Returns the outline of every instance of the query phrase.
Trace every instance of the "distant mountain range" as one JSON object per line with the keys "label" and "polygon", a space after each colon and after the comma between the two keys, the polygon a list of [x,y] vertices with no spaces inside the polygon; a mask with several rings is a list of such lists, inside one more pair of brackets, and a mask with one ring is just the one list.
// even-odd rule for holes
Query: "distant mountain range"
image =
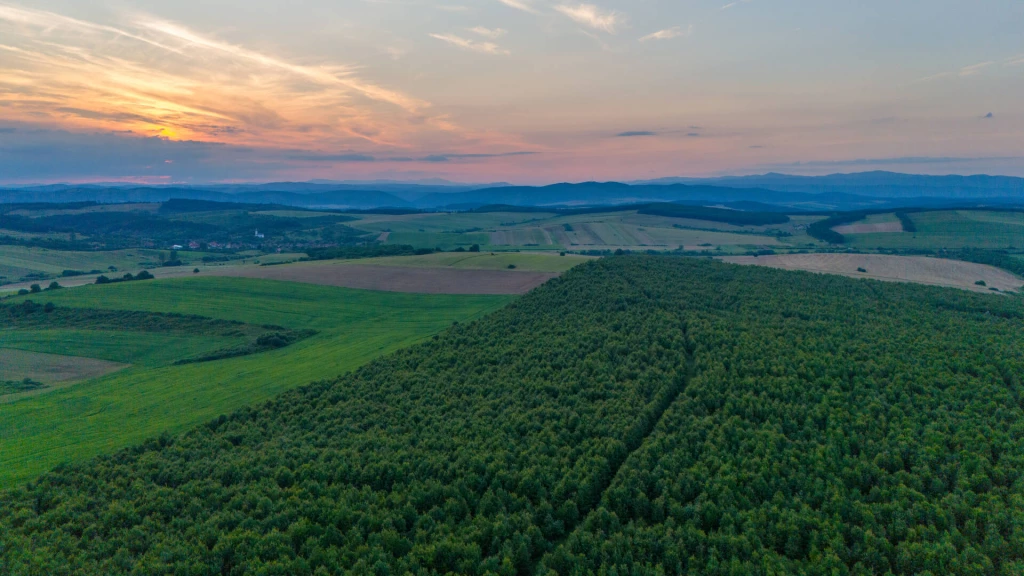
{"label": "distant mountain range", "polygon": [[53,185],[0,190],[0,203],[48,202],[53,203],[92,201],[107,203],[140,202],[161,202],[174,198],[255,204],[278,204],[308,208],[370,209],[383,207],[464,210],[495,204],[519,206],[592,206],[660,202],[724,206],[744,210],[824,211],[909,206],[927,207],[986,204],[1024,205],[1024,179],[998,176],[926,176],[876,172],[854,174],[808,177],[777,174],[709,179],[671,178],[629,183],[602,183],[558,184],[537,187],[505,185],[467,186],[442,181],[422,184],[385,181],[360,183],[304,182],[195,186]]}
{"label": "distant mountain range", "polygon": [[915,175],[876,171],[859,173],[807,177],[772,173],[758,176],[728,177],[705,179],[683,178],[665,178],[654,180],[631,182],[636,185],[669,185],[673,184],[704,185],[737,188],[759,188],[782,192],[794,192],[814,194],[841,193],[880,198],[918,198],[922,197],[951,199],[1024,198],[1024,178],[985,175],[965,176],[954,175],[944,176]]}

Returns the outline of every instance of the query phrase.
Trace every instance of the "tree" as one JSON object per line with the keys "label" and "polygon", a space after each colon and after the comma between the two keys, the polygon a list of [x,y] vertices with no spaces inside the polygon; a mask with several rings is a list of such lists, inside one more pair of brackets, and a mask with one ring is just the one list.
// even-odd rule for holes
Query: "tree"
{"label": "tree", "polygon": [[469,252],[480,252],[480,245],[478,244],[474,244],[469,248]]}
{"label": "tree", "polygon": [[33,293],[38,293],[42,291],[41,286],[38,284],[32,284],[30,287],[30,291]]}
{"label": "tree", "polygon": [[56,290],[62,288],[60,284],[56,281],[52,281],[49,285],[47,289],[50,290]]}

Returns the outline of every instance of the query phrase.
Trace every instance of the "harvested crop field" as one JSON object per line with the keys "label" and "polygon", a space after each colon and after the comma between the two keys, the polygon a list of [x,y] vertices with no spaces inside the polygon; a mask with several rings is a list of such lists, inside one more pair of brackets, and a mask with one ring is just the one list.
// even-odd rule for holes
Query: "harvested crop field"
{"label": "harvested crop field", "polygon": [[857,234],[880,233],[896,233],[903,232],[903,228],[901,222],[897,221],[895,222],[869,223],[853,224],[835,227],[834,230],[841,234]]}
{"label": "harvested crop field", "polygon": [[[766,266],[776,268],[838,274],[858,278],[869,278],[888,281],[900,281],[959,288],[988,293],[992,287],[1002,291],[1018,291],[1024,284],[1023,280],[1006,271],[990,266],[960,261],[919,256],[902,256],[847,254],[792,254],[755,257],[749,256],[725,257],[723,261],[737,264]],[[985,285],[976,285],[981,280]]]}
{"label": "harvested crop field", "polygon": [[523,294],[559,275],[555,273],[441,268],[423,268],[356,265],[336,262],[322,263],[317,262],[264,267],[226,268],[210,273],[215,275],[289,281],[370,290],[432,294],[463,294],[500,295]]}
{"label": "harvested crop field", "polygon": [[0,380],[11,381],[27,378],[47,384],[84,380],[104,375],[128,367],[124,364],[90,358],[33,352],[6,348],[0,348]]}

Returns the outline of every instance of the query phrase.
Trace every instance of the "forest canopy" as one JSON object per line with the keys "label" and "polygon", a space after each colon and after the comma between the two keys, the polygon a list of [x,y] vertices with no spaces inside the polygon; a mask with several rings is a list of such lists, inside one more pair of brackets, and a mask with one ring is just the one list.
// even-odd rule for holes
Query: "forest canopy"
{"label": "forest canopy", "polygon": [[492,315],[370,364],[334,381],[316,383],[216,420],[179,437],[165,437],[87,463],[63,466],[19,489],[0,495],[0,563],[15,574],[700,574],[713,575],[1024,574],[1024,413],[1020,375],[1024,373],[1024,308],[1019,299],[668,257],[623,256],[582,265]]}

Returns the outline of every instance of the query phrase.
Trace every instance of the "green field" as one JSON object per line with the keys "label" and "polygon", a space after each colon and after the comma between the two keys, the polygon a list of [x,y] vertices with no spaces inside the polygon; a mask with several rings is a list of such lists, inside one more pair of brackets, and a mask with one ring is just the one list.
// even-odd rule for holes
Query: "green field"
{"label": "green field", "polygon": [[970,248],[999,249],[1024,249],[1024,214],[1007,212],[963,211],[941,211],[937,212],[911,213],[910,217],[917,227],[917,233],[876,233],[847,235],[847,241],[850,246],[863,249],[885,248],[890,249],[924,249],[929,250]]}
{"label": "green field", "polygon": [[513,266],[520,271],[551,272],[563,272],[592,258],[568,254],[564,257],[554,254],[523,252],[488,252],[472,253],[466,252],[456,253],[448,252],[417,256],[404,256],[355,260],[351,264],[385,266],[468,269],[491,270],[503,270]]}
{"label": "green field", "polygon": [[488,234],[484,233],[407,232],[391,232],[388,237],[387,244],[411,245],[416,248],[438,248],[449,250],[460,247],[468,247],[474,245],[485,246],[489,244],[490,238]]}
{"label": "green field", "polygon": [[316,329],[320,333],[286,348],[251,356],[180,366],[169,365],[172,361],[225,345],[225,339],[206,337],[197,338],[124,332],[86,333],[79,331],[2,331],[0,343],[8,348],[86,356],[133,364],[120,372],[0,406],[0,487],[31,478],[61,462],[84,459],[144,440],[164,432],[177,432],[248,404],[257,403],[287,389],[345,373],[375,357],[420,340],[456,322],[475,318],[509,303],[510,297],[425,295],[363,291],[295,283],[229,278],[198,277],[169,280],[84,287],[41,295],[36,302],[51,301],[60,306],[193,314],[254,324],[272,324],[294,329]]}
{"label": "green field", "polygon": [[[35,274],[47,278],[58,278],[64,270],[75,270],[85,272],[92,270],[100,270],[108,274],[108,267],[112,266],[123,272],[136,272],[141,269],[160,265],[159,257],[161,253],[167,255],[167,251],[143,249],[134,249],[107,251],[65,251],[34,247],[3,245],[0,249],[0,284],[16,282],[29,275]],[[187,265],[201,261],[204,253],[183,251],[178,253],[180,259]]]}

